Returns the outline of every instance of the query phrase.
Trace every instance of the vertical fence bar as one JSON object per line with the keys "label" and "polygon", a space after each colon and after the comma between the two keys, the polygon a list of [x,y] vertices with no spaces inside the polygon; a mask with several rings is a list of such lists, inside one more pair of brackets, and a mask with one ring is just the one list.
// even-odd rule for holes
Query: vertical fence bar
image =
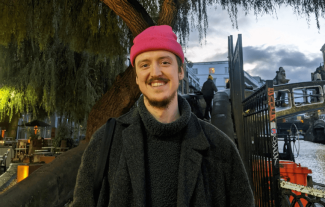
{"label": "vertical fence bar", "polygon": [[280,199],[279,198],[280,194],[278,186],[279,186],[280,173],[279,168],[279,156],[278,143],[277,134],[276,115],[274,98],[274,94],[273,81],[266,81],[266,85],[268,101],[268,110],[269,120],[268,118],[269,124],[269,128],[268,132],[270,133],[270,138],[272,148],[271,152],[272,162],[272,175],[271,184],[273,193],[271,194],[272,195],[272,200],[274,200],[274,205],[279,207],[280,203]]}

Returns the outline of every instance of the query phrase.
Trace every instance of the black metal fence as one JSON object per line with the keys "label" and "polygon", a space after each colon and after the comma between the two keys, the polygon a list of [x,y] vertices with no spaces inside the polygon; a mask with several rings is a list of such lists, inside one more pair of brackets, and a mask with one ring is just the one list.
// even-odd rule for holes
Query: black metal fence
{"label": "black metal fence", "polygon": [[244,135],[246,154],[248,158],[249,168],[248,172],[250,177],[255,198],[256,206],[264,207],[276,207],[280,206],[280,201],[279,182],[280,178],[279,165],[279,156],[278,143],[276,129],[275,107],[273,81],[266,81],[266,84],[253,94],[243,101]]}

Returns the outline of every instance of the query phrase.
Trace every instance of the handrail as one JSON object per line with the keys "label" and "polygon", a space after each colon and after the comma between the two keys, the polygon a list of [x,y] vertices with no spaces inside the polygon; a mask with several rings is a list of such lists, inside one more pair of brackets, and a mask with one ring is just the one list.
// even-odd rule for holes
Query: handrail
{"label": "handrail", "polygon": [[315,206],[315,204],[320,204],[325,207],[325,191],[324,191],[310,187],[305,186],[296,184],[281,180],[279,183],[281,192],[282,202],[282,206],[285,207],[297,206],[297,203],[300,207],[307,206]]}
{"label": "handrail", "polygon": [[188,69],[188,71],[193,77],[193,78],[199,82],[199,78],[195,76],[197,75],[195,74],[194,73],[191,69]]}
{"label": "handrail", "polygon": [[296,184],[281,180],[280,183],[280,187],[286,189],[292,190],[303,193],[310,195],[312,195],[316,197],[325,198],[325,191],[314,188],[309,187],[297,184]]}

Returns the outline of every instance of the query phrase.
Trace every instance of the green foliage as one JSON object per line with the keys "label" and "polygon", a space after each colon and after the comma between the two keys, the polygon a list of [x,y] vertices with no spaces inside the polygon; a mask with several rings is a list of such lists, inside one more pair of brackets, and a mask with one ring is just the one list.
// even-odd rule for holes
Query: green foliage
{"label": "green foliage", "polygon": [[36,119],[42,111],[50,115],[55,112],[79,123],[83,122],[94,104],[109,88],[117,74],[125,70],[126,50],[129,44],[129,40],[126,31],[126,27],[122,20],[100,1],[87,0],[73,1],[60,1],[52,0],[46,1],[34,0],[12,1],[0,0],[0,107],[0,119],[7,115],[11,118],[14,112],[32,112]]}
{"label": "green foliage", "polygon": [[14,112],[32,112],[35,118],[39,116],[40,112],[44,111],[49,115],[55,112],[79,123],[83,121],[95,103],[106,91],[110,86],[118,73],[123,72],[126,67],[124,64],[125,59],[118,56],[110,58],[105,58],[100,55],[95,55],[87,52],[77,53],[71,50],[67,47],[58,39],[54,39],[50,46],[43,50],[37,45],[33,45],[33,41],[23,41],[20,46],[11,42],[7,47],[0,46],[0,57],[0,81],[3,85],[0,89],[0,119],[7,115],[11,118]]}
{"label": "green foliage", "polygon": [[52,43],[54,37],[57,36],[65,45],[69,46],[70,50],[80,53],[85,51],[97,55],[99,54],[106,57],[114,57],[118,55],[125,54],[125,47],[120,46],[128,44],[129,40],[122,30],[125,26],[120,18],[110,9],[100,1],[88,0],[76,0],[68,1],[46,0],[48,1],[34,0],[10,1],[0,0],[0,45],[7,45],[11,43],[17,43],[19,47],[25,40],[32,40],[34,46],[38,46],[42,51]]}
{"label": "green foliage", "polygon": [[27,132],[28,139],[33,140],[37,140],[40,135],[38,131],[35,135],[35,133],[34,130],[29,129]]}
{"label": "green foliage", "polygon": [[55,137],[53,141],[53,146],[56,147],[60,147],[61,140],[68,140],[66,139],[71,138],[72,133],[71,129],[72,130],[69,124],[65,122],[64,122],[60,124],[56,130],[56,134]]}
{"label": "green foliage", "polygon": [[[51,42],[53,37],[57,34],[64,44],[69,45],[70,49],[77,52],[85,51],[110,57],[121,54],[131,43],[127,37],[127,28],[121,19],[107,6],[99,0],[73,0],[65,1],[49,0],[45,1],[37,0],[24,0],[18,1],[0,0],[0,44],[7,45],[13,41],[20,45],[24,40],[33,39],[42,51]],[[315,15],[317,27],[319,28],[319,18],[325,16],[325,1],[264,0],[266,1],[253,0],[176,0],[179,8],[174,29],[177,33],[183,45],[186,46],[186,38],[188,37],[190,28],[196,28],[199,32],[200,41],[206,34],[206,30],[208,26],[207,15],[207,7],[220,5],[223,9],[227,10],[232,21],[233,25],[237,27],[237,14],[239,9],[243,9],[247,13],[253,11],[255,15],[272,14],[276,13],[276,8],[282,6],[291,6],[296,14],[306,17],[308,22],[311,15]],[[157,20],[162,5],[165,0],[139,0],[139,2],[153,19]]]}

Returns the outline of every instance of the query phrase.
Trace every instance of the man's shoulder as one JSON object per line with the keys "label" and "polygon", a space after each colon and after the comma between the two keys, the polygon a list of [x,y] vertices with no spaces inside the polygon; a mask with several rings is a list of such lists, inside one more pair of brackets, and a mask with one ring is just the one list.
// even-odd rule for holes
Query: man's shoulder
{"label": "man's shoulder", "polygon": [[102,125],[93,133],[90,144],[96,145],[94,144],[100,144],[104,136],[106,123]]}
{"label": "man's shoulder", "polygon": [[126,113],[122,115],[117,118],[116,119],[117,123],[124,125],[126,124],[127,125],[131,124],[131,123],[133,119],[135,115],[136,117],[136,113],[138,113],[136,106],[135,108],[131,108],[131,110],[130,110]]}
{"label": "man's shoulder", "polygon": [[[135,112],[135,107],[128,112],[116,118],[114,118],[116,121],[116,126],[126,125],[130,124],[132,120],[132,118]],[[104,136],[105,130],[106,122],[98,128],[94,133],[93,135],[93,139],[99,140]],[[116,129],[118,127],[115,127],[115,128]]]}

